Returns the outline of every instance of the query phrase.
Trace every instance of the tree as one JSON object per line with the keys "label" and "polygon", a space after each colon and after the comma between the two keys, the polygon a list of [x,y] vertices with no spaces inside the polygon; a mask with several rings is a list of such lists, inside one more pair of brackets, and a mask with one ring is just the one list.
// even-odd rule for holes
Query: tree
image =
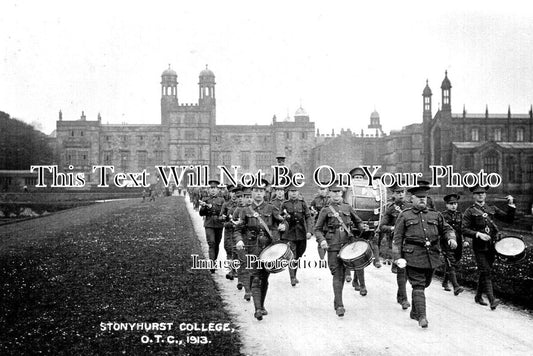
{"label": "tree", "polygon": [[9,114],[0,111],[0,169],[7,170],[29,170],[31,165],[42,165],[54,163],[54,151],[52,147],[51,140],[47,135],[35,129],[31,126],[17,119],[11,118]]}

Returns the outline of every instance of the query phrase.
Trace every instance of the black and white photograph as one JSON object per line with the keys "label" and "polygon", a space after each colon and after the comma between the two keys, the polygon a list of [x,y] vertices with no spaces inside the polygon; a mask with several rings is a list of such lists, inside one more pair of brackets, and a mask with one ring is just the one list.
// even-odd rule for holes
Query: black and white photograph
{"label": "black and white photograph", "polygon": [[533,8],[527,1],[379,1],[362,3],[346,1],[169,1],[142,2],[5,0],[0,6],[0,355],[529,355],[533,354]]}

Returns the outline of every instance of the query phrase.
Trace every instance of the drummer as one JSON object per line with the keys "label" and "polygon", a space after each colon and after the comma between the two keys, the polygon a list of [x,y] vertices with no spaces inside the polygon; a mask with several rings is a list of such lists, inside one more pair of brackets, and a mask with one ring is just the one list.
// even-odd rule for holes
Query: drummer
{"label": "drummer", "polygon": [[473,195],[474,204],[463,213],[462,228],[464,237],[472,239],[473,243],[472,245],[476,261],[477,267],[480,273],[475,298],[476,303],[484,306],[488,305],[482,297],[483,292],[488,297],[491,309],[495,310],[500,301],[494,297],[491,272],[495,257],[494,243],[499,231],[497,226],[494,221],[495,218],[504,222],[512,222],[514,219],[516,207],[514,203],[514,198],[510,195],[506,196],[507,202],[507,206],[505,210],[500,209],[493,205],[486,204],[486,193],[489,187],[482,187],[478,185],[470,188]]}
{"label": "drummer", "polygon": [[[295,258],[293,259],[297,260],[304,255],[307,245],[307,239],[310,239],[312,235],[313,225],[313,219],[312,219],[307,205],[303,199],[299,197],[299,189],[294,185],[290,185],[287,189],[289,199],[282,203],[280,211],[288,225],[281,239],[288,242]],[[290,281],[293,288],[299,281],[296,277],[297,271],[297,267],[293,268],[289,268]]]}
{"label": "drummer", "polygon": [[[450,291],[449,282],[451,282],[454,290],[454,295],[457,296],[465,290],[459,284],[457,280],[456,271],[460,260],[462,256],[462,249],[463,245],[462,236],[462,230],[461,226],[462,222],[462,213],[458,209],[458,202],[461,197],[457,194],[453,193],[446,195],[443,199],[446,204],[446,210],[442,214],[446,222],[454,229],[458,246],[455,250],[451,250],[447,244],[442,244],[441,246],[444,259],[444,277],[442,285],[445,291]],[[465,242],[466,246],[468,246],[468,242]]]}
{"label": "drummer", "polygon": [[[329,206],[331,200],[329,196],[329,189],[326,182],[321,182],[321,187],[319,187],[318,192],[314,199],[310,204],[310,209],[311,215],[314,219],[314,224],[317,221],[320,211],[325,207]],[[326,251],[321,248],[320,245],[317,245],[317,248],[320,259],[323,260],[325,256]]]}
{"label": "drummer", "polygon": [[345,315],[345,310],[342,298],[343,287],[346,268],[343,262],[339,257],[338,254],[342,247],[350,242],[355,238],[351,229],[356,229],[360,232],[368,230],[368,225],[364,224],[351,206],[343,201],[343,193],[342,188],[337,185],[333,185],[330,189],[331,204],[327,207],[323,208],[320,212],[314,228],[314,233],[321,248],[327,251],[328,264],[332,277],[334,297],[334,306],[337,316],[341,317]]}
{"label": "drummer", "polygon": [[427,207],[427,198],[429,187],[419,185],[409,189],[413,207],[404,210],[399,214],[394,228],[393,243],[393,257],[399,268],[406,267],[406,275],[413,289],[412,294],[412,301],[413,305],[410,315],[411,319],[417,320],[420,326],[425,329],[428,325],[426,310],[425,289],[430,285],[435,268],[441,264],[439,244],[443,238],[451,249],[455,249],[457,245],[453,228],[446,223],[441,213]]}
{"label": "drummer", "polygon": [[[251,289],[250,270],[245,268],[246,258],[244,250],[237,250],[236,252],[239,259],[240,263],[237,273],[238,280],[237,287],[238,290],[242,290],[244,286],[245,293],[243,298],[247,301],[251,301]],[[245,187],[241,187],[241,189],[237,190],[236,194],[238,201],[238,205],[233,214],[232,221],[235,226],[233,230],[233,239],[235,242],[235,234],[236,226],[241,223],[240,217],[240,212],[245,207],[250,205],[252,201],[251,194],[251,188]]]}
{"label": "drummer", "polygon": [[[405,197],[406,193],[405,188],[401,186],[401,184],[396,183],[390,187],[392,194],[393,202],[386,207],[381,224],[379,228],[382,233],[389,233],[390,246],[392,250],[392,239],[395,227],[395,225],[398,215],[405,209],[409,208],[412,205],[406,201]],[[397,302],[401,304],[403,311],[410,307],[408,300],[406,288],[407,278],[405,268],[399,268],[394,262],[391,267],[392,273],[396,274],[397,286]]]}
{"label": "drummer", "polygon": [[[278,209],[264,200],[265,192],[265,188],[264,184],[258,183],[252,189],[252,204],[242,209],[239,213],[239,218],[241,223],[236,226],[235,233],[236,248],[240,251],[244,250],[249,255],[259,256],[263,249],[273,242],[273,238],[274,220],[279,223],[278,229],[283,232],[286,227],[282,217],[279,214]],[[264,304],[268,288],[268,282],[269,272],[264,267],[257,263],[253,263],[251,267],[251,289],[255,310],[254,317],[259,320],[262,320],[263,316],[268,314]]]}

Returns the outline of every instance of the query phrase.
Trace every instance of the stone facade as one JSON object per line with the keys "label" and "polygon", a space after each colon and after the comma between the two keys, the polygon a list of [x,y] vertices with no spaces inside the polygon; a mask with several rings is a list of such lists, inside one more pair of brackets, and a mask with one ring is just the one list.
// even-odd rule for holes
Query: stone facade
{"label": "stone facade", "polygon": [[452,114],[452,86],[446,72],[441,87],[442,107],[432,116],[432,92],[427,81],[422,94],[422,123],[414,123],[387,135],[383,132],[378,112],[370,114],[370,122],[366,129],[356,132],[341,130],[340,134],[320,134],[304,109],[300,107],[292,118],[277,120],[275,116],[269,125],[216,125],[215,75],[206,67],[199,75],[199,101],[193,104],[181,103],[178,98],[177,72],[169,68],[161,75],[161,125],[103,125],[100,116],[94,121],[87,120],[83,113],[79,120],[62,120],[62,114],[57,122],[56,141],[60,169],[66,172],[71,164],[74,170],[85,172],[91,183],[96,179],[89,171],[93,164],[115,165],[117,171],[136,172],[146,168],[155,180],[155,164],[180,165],[209,165],[213,173],[218,165],[241,165],[242,171],[255,173],[259,168],[268,174],[278,155],[286,156],[286,164],[294,172],[303,172],[310,183],[313,170],[320,165],[329,165],[339,172],[346,172],[358,165],[382,165],[382,172],[423,172],[427,174],[430,165],[454,165],[455,171],[462,172],[483,170],[503,174],[503,184],[497,191],[531,196],[533,176],[533,108],[526,114],[512,114],[510,108],[507,114],[489,114],[487,108],[485,114],[468,114],[465,109],[459,114]]}

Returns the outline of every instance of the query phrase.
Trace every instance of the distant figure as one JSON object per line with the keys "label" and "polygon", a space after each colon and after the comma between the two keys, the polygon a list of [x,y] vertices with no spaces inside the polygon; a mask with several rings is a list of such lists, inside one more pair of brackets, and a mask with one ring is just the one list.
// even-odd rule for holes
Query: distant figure
{"label": "distant figure", "polygon": [[25,192],[25,193],[29,192],[28,188],[25,184],[23,187],[23,192]]}
{"label": "distant figure", "polygon": [[142,200],[144,203],[147,195],[147,193],[146,189],[143,189],[142,194]]}

